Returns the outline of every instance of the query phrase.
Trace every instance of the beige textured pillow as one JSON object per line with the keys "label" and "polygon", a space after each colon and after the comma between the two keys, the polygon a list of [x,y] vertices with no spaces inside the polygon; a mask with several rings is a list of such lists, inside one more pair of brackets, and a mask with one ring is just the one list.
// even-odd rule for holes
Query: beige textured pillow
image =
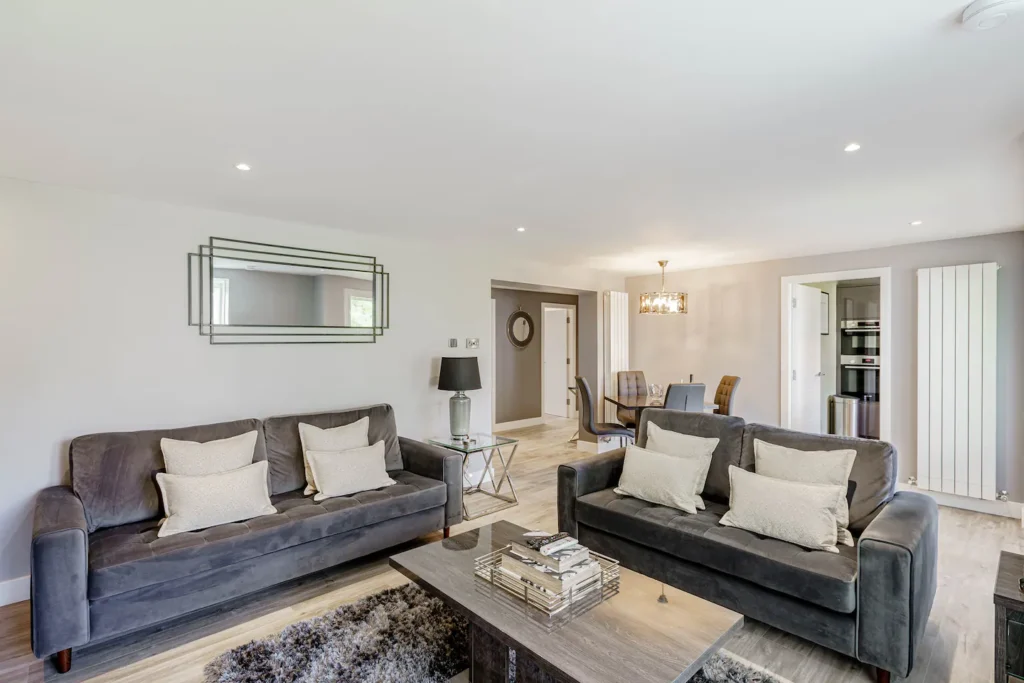
{"label": "beige textured pillow", "polygon": [[699,498],[694,491],[703,466],[702,458],[679,455],[669,455],[638,447],[630,444],[626,450],[623,468],[618,485],[614,490],[615,494],[631,496],[649,502],[676,508],[692,514],[698,512],[696,503]]}
{"label": "beige textured pillow", "polygon": [[233,470],[252,464],[258,434],[255,429],[237,436],[203,443],[162,438],[160,444],[164,459],[166,473],[174,475],[198,476]]}
{"label": "beige textured pillow", "polygon": [[837,553],[837,510],[841,502],[845,502],[845,487],[793,482],[752,473],[735,466],[730,466],[730,508],[720,521],[721,525],[739,528],[815,550]]}
{"label": "beige textured pillow", "polygon": [[196,476],[187,476],[158,473],[156,477],[166,516],[159,529],[157,537],[164,537],[187,531],[191,531],[233,522],[244,521],[258,516],[276,514],[276,510],[270,500],[267,482],[268,461],[260,461],[251,465],[227,472]]}
{"label": "beige textured pillow", "polygon": [[320,501],[334,497],[343,496],[397,484],[387,475],[385,461],[385,445],[383,439],[370,446],[338,452],[317,451],[313,450],[307,451],[308,458],[318,490],[314,500]]}
{"label": "beige textured pillow", "polygon": [[304,494],[310,495],[318,491],[307,455],[307,451],[339,452],[369,446],[368,435],[369,417],[365,417],[350,424],[328,429],[322,429],[306,423],[299,423],[298,427],[303,455],[307,485]]}
{"label": "beige textured pillow", "polygon": [[[846,449],[827,451],[805,451],[769,443],[756,438],[754,442],[755,462],[755,471],[765,476],[797,482],[843,486],[844,492],[848,489],[850,475],[856,456],[856,449]],[[849,505],[844,493],[843,503],[837,511],[838,543],[853,547],[854,540],[847,528],[849,524]]]}
{"label": "beige textured pillow", "polygon": [[646,448],[659,453],[700,458],[703,464],[702,469],[695,482],[696,507],[701,510],[706,508],[700,495],[703,491],[712,460],[712,455],[720,440],[716,438],[707,438],[684,434],[661,428],[652,422],[648,422]]}

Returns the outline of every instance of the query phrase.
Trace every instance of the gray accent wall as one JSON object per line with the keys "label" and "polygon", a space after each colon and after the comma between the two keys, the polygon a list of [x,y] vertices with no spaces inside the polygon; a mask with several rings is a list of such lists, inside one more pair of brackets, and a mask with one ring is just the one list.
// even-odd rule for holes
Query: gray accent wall
{"label": "gray accent wall", "polygon": [[[541,303],[557,303],[577,306],[577,364],[580,364],[580,326],[579,297],[574,295],[496,288],[492,288],[491,295],[495,301],[496,379],[495,397],[496,401],[495,420],[499,423],[542,417],[541,375],[542,369],[541,344]],[[533,318],[535,325],[534,337],[526,348],[520,350],[511,344],[506,333],[507,319],[520,308]]]}
{"label": "gray accent wall", "polygon": [[1024,501],[1024,353],[1024,231],[732,266],[668,273],[665,282],[669,290],[688,292],[689,314],[678,316],[642,316],[635,312],[640,292],[660,288],[660,276],[654,274],[626,279],[632,310],[630,340],[631,367],[645,371],[649,381],[667,383],[692,374],[712,388],[725,373],[742,377],[734,402],[735,413],[749,421],[777,425],[780,420],[780,315],[781,277],[786,276],[881,267],[892,268],[892,440],[899,453],[899,481],[904,483],[916,473],[917,299],[916,270],[923,267],[959,265],[993,261],[999,263],[998,286],[997,488],[1007,490],[1012,501]]}

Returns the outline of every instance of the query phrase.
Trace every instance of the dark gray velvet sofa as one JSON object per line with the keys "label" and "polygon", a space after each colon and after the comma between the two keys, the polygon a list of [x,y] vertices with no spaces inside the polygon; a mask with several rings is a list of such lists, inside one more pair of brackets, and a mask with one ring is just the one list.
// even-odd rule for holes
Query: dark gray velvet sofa
{"label": "dark gray velvet sofa", "polygon": [[[936,588],[937,534],[937,506],[932,498],[912,492],[895,492],[897,458],[894,448],[886,442],[806,434],[757,424],[745,424],[742,418],[648,408],[642,416],[636,443],[643,447],[649,422],[680,433],[719,438],[703,495],[707,509],[694,515],[613,493],[621,472],[625,451],[621,449],[558,468],[558,528],[573,535],[590,548],[620,560],[624,566],[788,632],[877,667],[879,680],[888,680],[889,673],[909,676],[930,612]],[[718,523],[729,507],[729,465],[754,470],[754,438],[803,450],[855,449],[857,454],[851,475],[850,528],[856,539],[856,548],[840,547],[840,554],[814,551]]]}
{"label": "dark gray velvet sofa", "polygon": [[[397,436],[393,409],[386,404],[341,412],[247,420],[177,429],[87,435],[74,439],[70,446],[71,485],[46,488],[37,498],[31,554],[31,640],[36,657],[57,654],[58,671],[70,666],[70,648],[108,639],[396,545],[462,522],[462,464],[458,454]],[[259,431],[253,461],[268,460],[268,486],[277,514],[157,539],[162,507],[154,475],[164,468],[159,442],[162,437],[205,442],[255,430]],[[396,485],[315,503],[312,496],[304,496],[305,476],[297,423],[301,422],[328,428],[350,423],[369,415],[369,442],[386,441],[386,466]]]}

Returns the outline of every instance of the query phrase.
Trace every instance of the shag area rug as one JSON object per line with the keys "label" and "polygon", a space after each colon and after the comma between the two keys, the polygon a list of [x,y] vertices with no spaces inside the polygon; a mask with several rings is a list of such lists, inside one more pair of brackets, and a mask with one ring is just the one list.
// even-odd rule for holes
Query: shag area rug
{"label": "shag area rug", "polygon": [[[439,600],[428,595],[412,583],[398,588],[388,589],[319,617],[289,626],[276,636],[251,642],[225,653],[205,667],[205,683],[445,683],[468,667],[468,626],[465,620],[451,611]],[[725,652],[712,657],[690,683],[789,683]]]}

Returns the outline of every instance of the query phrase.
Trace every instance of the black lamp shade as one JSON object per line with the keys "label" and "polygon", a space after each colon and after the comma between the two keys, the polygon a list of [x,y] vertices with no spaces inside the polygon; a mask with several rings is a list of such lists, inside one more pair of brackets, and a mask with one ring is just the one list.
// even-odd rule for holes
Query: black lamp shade
{"label": "black lamp shade", "polygon": [[476,390],[482,388],[477,357],[442,357],[439,380],[438,389],[445,391],[459,391]]}

